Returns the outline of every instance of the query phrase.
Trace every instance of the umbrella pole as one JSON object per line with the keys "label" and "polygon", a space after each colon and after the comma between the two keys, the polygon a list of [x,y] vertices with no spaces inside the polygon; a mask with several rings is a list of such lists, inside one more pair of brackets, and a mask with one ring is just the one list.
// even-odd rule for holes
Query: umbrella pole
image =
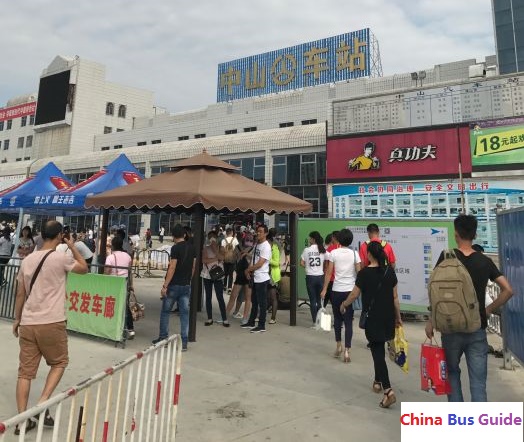
{"label": "umbrella pole", "polygon": [[100,240],[99,246],[98,263],[100,266],[98,269],[98,273],[103,274],[104,272],[104,267],[107,251],[107,238],[108,234],[109,214],[109,209],[103,209],[101,225],[99,231],[99,242]]}
{"label": "umbrella pole", "polygon": [[296,326],[297,308],[297,271],[296,267],[297,259],[297,214],[292,212],[289,216],[289,225],[291,242],[290,259],[290,307],[290,326]]}
{"label": "umbrella pole", "polygon": [[204,241],[204,209],[200,205],[195,208],[194,214],[195,218],[195,224],[193,241],[193,245],[195,249],[196,255],[195,273],[193,276],[191,287],[190,314],[188,338],[190,342],[196,342],[196,329],[198,304],[202,291],[202,280],[200,277],[201,257]]}

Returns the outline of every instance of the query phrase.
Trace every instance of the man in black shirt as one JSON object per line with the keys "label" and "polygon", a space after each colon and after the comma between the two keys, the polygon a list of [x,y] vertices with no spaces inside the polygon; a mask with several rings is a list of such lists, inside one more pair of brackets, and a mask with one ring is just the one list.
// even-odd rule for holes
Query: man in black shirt
{"label": "man in black shirt", "polygon": [[[487,317],[508,301],[512,295],[512,289],[508,281],[501,273],[490,258],[475,250],[472,246],[476,236],[477,220],[473,215],[459,215],[454,221],[456,243],[458,247],[455,251],[457,258],[463,263],[470,275],[474,285],[479,305],[481,321],[481,328],[471,333],[443,333],[441,337],[446,356],[451,392],[448,396],[448,402],[464,402],[462,391],[460,376],[461,371],[459,365],[462,354],[464,354],[467,362],[470,385],[471,398],[472,402],[487,402],[486,388],[488,344],[486,335]],[[485,293],[488,280],[494,281],[501,289],[499,296],[486,308],[485,303]],[[426,324],[426,336],[431,339],[435,333],[431,319]],[[442,253],[436,265],[438,265],[444,258]]]}
{"label": "man in black shirt", "polygon": [[183,239],[185,232],[181,224],[176,224],[173,230],[174,244],[171,249],[171,257],[165,280],[161,292],[162,307],[160,316],[159,337],[153,340],[154,344],[168,337],[169,331],[169,323],[170,313],[174,303],[177,302],[180,313],[180,318],[182,342],[182,351],[187,350],[189,323],[189,310],[190,284],[195,271],[196,259],[195,251],[193,246]]}

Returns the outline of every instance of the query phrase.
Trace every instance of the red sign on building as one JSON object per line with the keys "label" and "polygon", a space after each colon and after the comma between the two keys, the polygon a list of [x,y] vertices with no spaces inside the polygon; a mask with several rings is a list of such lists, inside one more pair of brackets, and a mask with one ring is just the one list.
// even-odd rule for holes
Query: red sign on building
{"label": "red sign on building", "polygon": [[369,134],[349,137],[339,137],[328,139],[327,144],[327,177],[330,182],[343,182],[376,180],[386,180],[398,178],[424,178],[457,176],[459,172],[459,161],[462,165],[462,172],[466,175],[470,175],[472,169],[469,145],[469,131],[468,127],[451,128]]}
{"label": "red sign on building", "polygon": [[35,114],[36,110],[36,102],[31,102],[11,107],[5,108],[0,109],[0,122],[17,118],[29,115]]}

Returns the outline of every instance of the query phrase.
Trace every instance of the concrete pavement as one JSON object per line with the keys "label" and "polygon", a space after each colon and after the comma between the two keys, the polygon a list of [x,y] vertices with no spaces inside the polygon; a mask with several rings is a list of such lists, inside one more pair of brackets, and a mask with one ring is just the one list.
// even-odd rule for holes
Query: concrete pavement
{"label": "concrete pavement", "polygon": [[[387,411],[378,407],[381,396],[371,392],[373,369],[371,355],[366,348],[363,334],[356,324],[351,363],[345,364],[331,356],[335,347],[334,334],[312,330],[308,306],[299,308],[297,327],[288,327],[289,311],[279,311],[277,324],[269,325],[267,333],[253,334],[241,329],[239,320],[231,319],[232,326],[228,329],[216,323],[210,327],[203,327],[204,315],[199,314],[196,343],[189,343],[189,351],[183,354],[177,441],[335,441],[347,439],[358,440],[362,437],[368,439],[400,441],[400,401],[445,401],[445,399],[419,390],[419,348],[424,339],[424,324],[420,322],[405,322],[405,331],[410,345],[410,373],[406,374],[389,363],[390,376],[399,402]],[[158,278],[141,278],[134,281],[137,294],[147,307],[145,319],[136,324],[137,337],[124,349],[115,349],[113,344],[76,335],[70,337],[70,364],[59,387],[61,391],[148,346],[152,338],[157,337],[160,301],[158,295],[162,280]],[[3,351],[0,375],[0,421],[15,414],[14,388],[17,370],[18,344],[12,335],[10,321],[0,321],[0,335]],[[502,360],[489,356],[488,396],[491,401],[521,401],[524,396],[524,377],[522,368],[518,367],[513,371],[501,370]],[[43,363],[38,377],[33,384],[30,403],[34,404],[43,384],[47,367]],[[170,332],[179,333],[179,317],[173,313]],[[490,334],[490,342],[497,350],[502,345],[499,337]],[[214,305],[215,320],[219,318],[219,309]]]}

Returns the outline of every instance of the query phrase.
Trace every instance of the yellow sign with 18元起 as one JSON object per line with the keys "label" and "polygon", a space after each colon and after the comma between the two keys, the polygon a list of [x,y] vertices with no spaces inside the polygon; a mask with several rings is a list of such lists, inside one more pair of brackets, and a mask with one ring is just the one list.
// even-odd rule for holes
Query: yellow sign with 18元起
{"label": "yellow sign with 18\u5143\u8d77", "polygon": [[520,163],[524,162],[524,153],[519,150],[524,148],[524,126],[514,126],[509,130],[501,131],[501,128],[491,128],[479,130],[470,130],[470,138],[472,150],[472,165],[476,166],[502,164]]}

